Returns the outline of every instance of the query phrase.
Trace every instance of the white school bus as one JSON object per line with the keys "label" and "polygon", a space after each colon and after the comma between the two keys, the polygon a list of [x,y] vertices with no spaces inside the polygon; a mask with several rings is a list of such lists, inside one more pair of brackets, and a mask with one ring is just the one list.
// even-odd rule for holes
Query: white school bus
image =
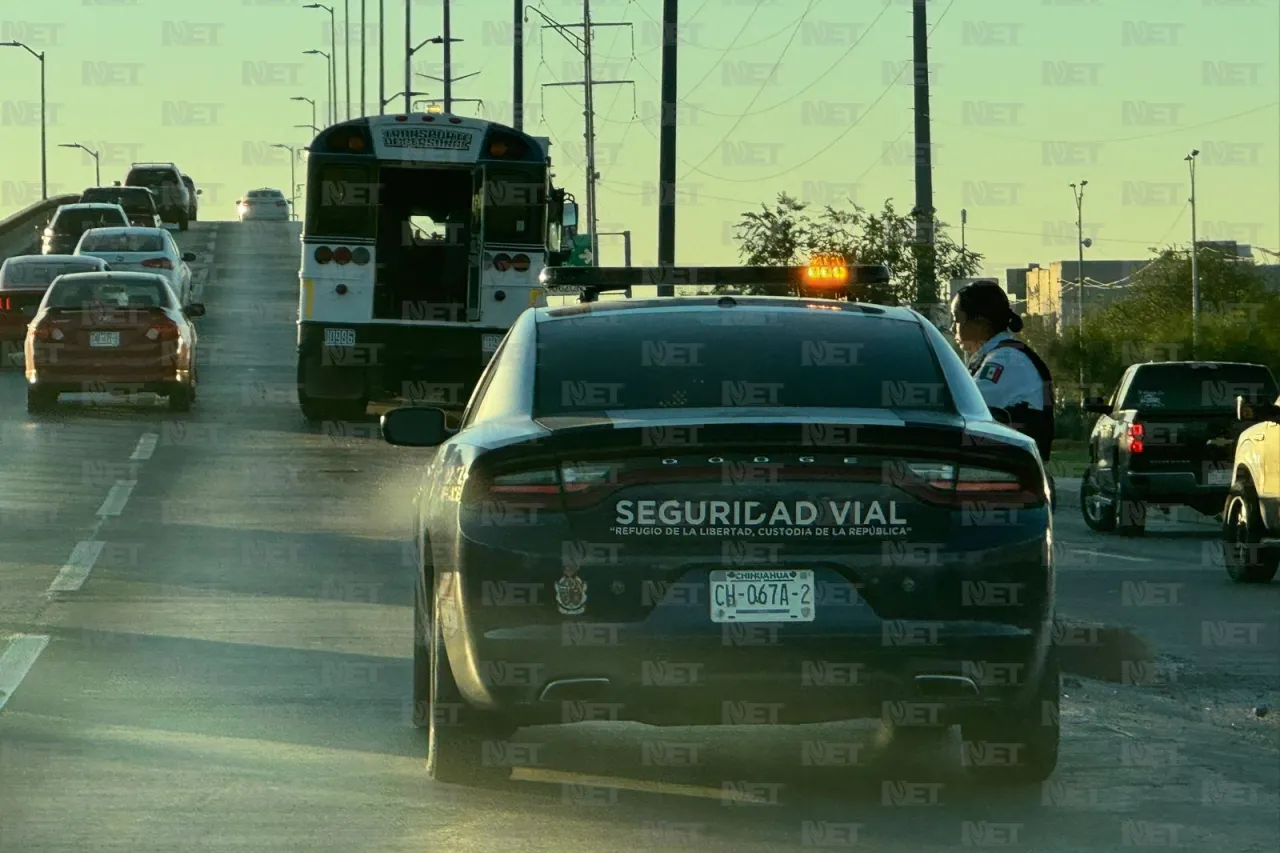
{"label": "white school bus", "polygon": [[436,113],[362,117],[326,128],[310,144],[301,260],[297,347],[297,386],[301,410],[308,420],[356,419],[373,403],[402,400],[463,409],[483,369],[508,328],[524,309],[547,304],[539,273],[568,259],[562,248],[564,230],[577,225],[577,208],[551,182],[549,141],[482,119]]}

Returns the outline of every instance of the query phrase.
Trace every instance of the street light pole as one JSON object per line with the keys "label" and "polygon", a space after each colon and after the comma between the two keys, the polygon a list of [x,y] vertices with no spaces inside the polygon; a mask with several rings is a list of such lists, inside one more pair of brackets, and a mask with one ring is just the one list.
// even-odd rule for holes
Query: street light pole
{"label": "street light pole", "polygon": [[36,51],[24,43],[16,41],[0,42],[0,47],[18,47],[24,49],[40,61],[40,100],[41,122],[41,171],[42,199],[48,199],[47,166],[47,126],[46,111],[47,107],[46,92],[45,53]]}
{"label": "street light pole", "polygon": [[366,116],[366,84],[367,80],[366,67],[366,0],[360,0],[360,21],[361,25],[360,42],[360,117]]}
{"label": "street light pole", "polygon": [[295,96],[290,99],[296,101],[308,102],[311,106],[311,126],[316,127],[316,104],[313,99],[302,96]]}
{"label": "street light pole", "polygon": [[1083,235],[1082,203],[1084,190],[1088,180],[1081,180],[1078,185],[1074,183],[1070,184],[1074,194],[1077,208],[1078,254],[1078,279],[1077,283],[1078,293],[1078,332],[1080,344],[1079,353],[1079,384],[1081,399],[1085,399],[1084,368],[1084,355],[1085,351],[1084,338],[1084,281],[1083,252],[1086,245]]}
{"label": "street light pole", "polygon": [[378,81],[379,114],[385,114],[385,106],[387,101],[385,93],[385,0],[378,0],[379,4],[378,30],[379,34]]}
{"label": "street light pole", "polygon": [[291,218],[296,218],[296,203],[297,195],[296,172],[296,149],[291,146],[283,144],[273,144],[272,147],[284,149],[290,152],[291,181],[290,184],[292,190],[290,202],[290,214]]}
{"label": "street light pole", "polygon": [[1190,206],[1192,235],[1191,250],[1192,308],[1192,356],[1195,357],[1198,343],[1199,287],[1198,272],[1198,257],[1196,197],[1195,182],[1195,165],[1199,150],[1194,148],[1185,159],[1188,163],[1190,172]]}
{"label": "street light pole", "polygon": [[345,76],[346,109],[345,116],[348,121],[351,117],[351,79],[350,56],[350,17],[349,0],[344,0],[344,54]]}
{"label": "street light pole", "polygon": [[70,143],[68,144],[60,144],[59,147],[75,149],[80,149],[91,155],[95,161],[95,186],[101,186],[100,165],[100,153],[78,143]]}
{"label": "street light pole", "polygon": [[[336,106],[332,99],[332,94],[333,82],[332,75],[332,61],[327,61],[326,67],[329,79],[330,109],[328,118],[330,125],[337,123],[336,112]],[[307,55],[319,55],[324,57],[329,60],[331,59],[330,54],[319,50],[310,50],[303,53]]]}

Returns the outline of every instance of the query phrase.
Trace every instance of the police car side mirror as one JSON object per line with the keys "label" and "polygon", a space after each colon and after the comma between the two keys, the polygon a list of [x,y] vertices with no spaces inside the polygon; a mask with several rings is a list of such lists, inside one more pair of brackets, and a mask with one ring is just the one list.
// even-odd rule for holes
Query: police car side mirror
{"label": "police car side mirror", "polygon": [[1006,425],[1012,425],[1012,418],[1010,413],[1004,408],[992,407],[990,411],[993,417],[999,422]]}
{"label": "police car side mirror", "polygon": [[446,441],[452,434],[447,425],[446,414],[442,409],[425,407],[402,407],[388,412],[381,417],[381,426],[384,439],[390,445],[412,447],[435,447]]}

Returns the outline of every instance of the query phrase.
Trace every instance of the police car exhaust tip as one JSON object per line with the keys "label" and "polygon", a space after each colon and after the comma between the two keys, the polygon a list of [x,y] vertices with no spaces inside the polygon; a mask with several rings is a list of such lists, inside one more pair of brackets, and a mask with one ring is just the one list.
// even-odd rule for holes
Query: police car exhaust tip
{"label": "police car exhaust tip", "polygon": [[948,675],[917,675],[914,680],[921,693],[928,696],[970,696],[975,697],[979,695],[979,691],[975,682],[968,677]]}
{"label": "police car exhaust tip", "polygon": [[546,684],[539,697],[540,701],[546,701],[555,700],[560,701],[576,699],[580,700],[594,697],[601,690],[608,687],[611,683],[610,678],[592,678],[559,679]]}

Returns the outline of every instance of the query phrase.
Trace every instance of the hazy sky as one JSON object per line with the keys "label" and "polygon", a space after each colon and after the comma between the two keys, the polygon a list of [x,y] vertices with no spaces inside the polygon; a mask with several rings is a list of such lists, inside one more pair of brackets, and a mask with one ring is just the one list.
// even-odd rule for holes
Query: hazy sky
{"label": "hazy sky", "polygon": [[[1087,258],[1142,258],[1150,245],[1189,240],[1187,152],[1200,148],[1197,182],[1201,239],[1236,239],[1280,252],[1280,0],[930,0],[935,204],[958,238],[960,210],[968,209],[967,244],[986,255],[988,271],[1075,256],[1075,204],[1068,183],[1085,178],[1084,231],[1094,241]],[[889,196],[904,210],[914,203],[911,70],[910,0],[681,0],[678,262],[710,264],[738,261],[730,227],[741,212],[784,191],[821,205],[849,197],[876,209]],[[92,157],[55,146],[76,141],[100,151],[104,184],[122,178],[131,160],[174,160],[203,187],[202,218],[232,218],[236,197],[250,186],[288,186],[288,154],[270,144],[307,145],[311,108],[290,96],[314,97],[326,111],[326,61],[302,51],[330,48],[329,15],[298,0],[51,0],[39,4],[2,0],[0,41],[16,39],[48,53],[49,193],[76,191],[94,183]],[[652,263],[655,255],[661,0],[594,0],[593,20],[634,25],[597,29],[595,78],[635,83],[596,87],[600,231],[632,230],[636,264]],[[525,60],[526,131],[551,137],[558,181],[584,202],[582,87],[543,87],[582,79],[581,55],[531,14]],[[458,104],[456,110],[510,123],[512,92],[511,14],[509,0],[454,0],[454,75],[482,73],[454,85],[454,96],[484,101]],[[0,218],[39,198],[38,62],[23,50],[0,48]],[[404,0],[386,0],[387,95],[403,91]],[[368,113],[377,111],[378,0],[367,0]],[[413,43],[440,34],[441,1],[413,0]],[[353,113],[359,112],[360,0],[350,0]],[[564,24],[581,21],[582,2],[549,0],[533,5]],[[426,45],[415,57],[415,71],[443,77],[440,46]],[[346,111],[341,0],[337,0],[340,119]],[[622,263],[621,241],[602,237],[603,262]],[[415,76],[414,89],[439,98],[440,83]]]}

